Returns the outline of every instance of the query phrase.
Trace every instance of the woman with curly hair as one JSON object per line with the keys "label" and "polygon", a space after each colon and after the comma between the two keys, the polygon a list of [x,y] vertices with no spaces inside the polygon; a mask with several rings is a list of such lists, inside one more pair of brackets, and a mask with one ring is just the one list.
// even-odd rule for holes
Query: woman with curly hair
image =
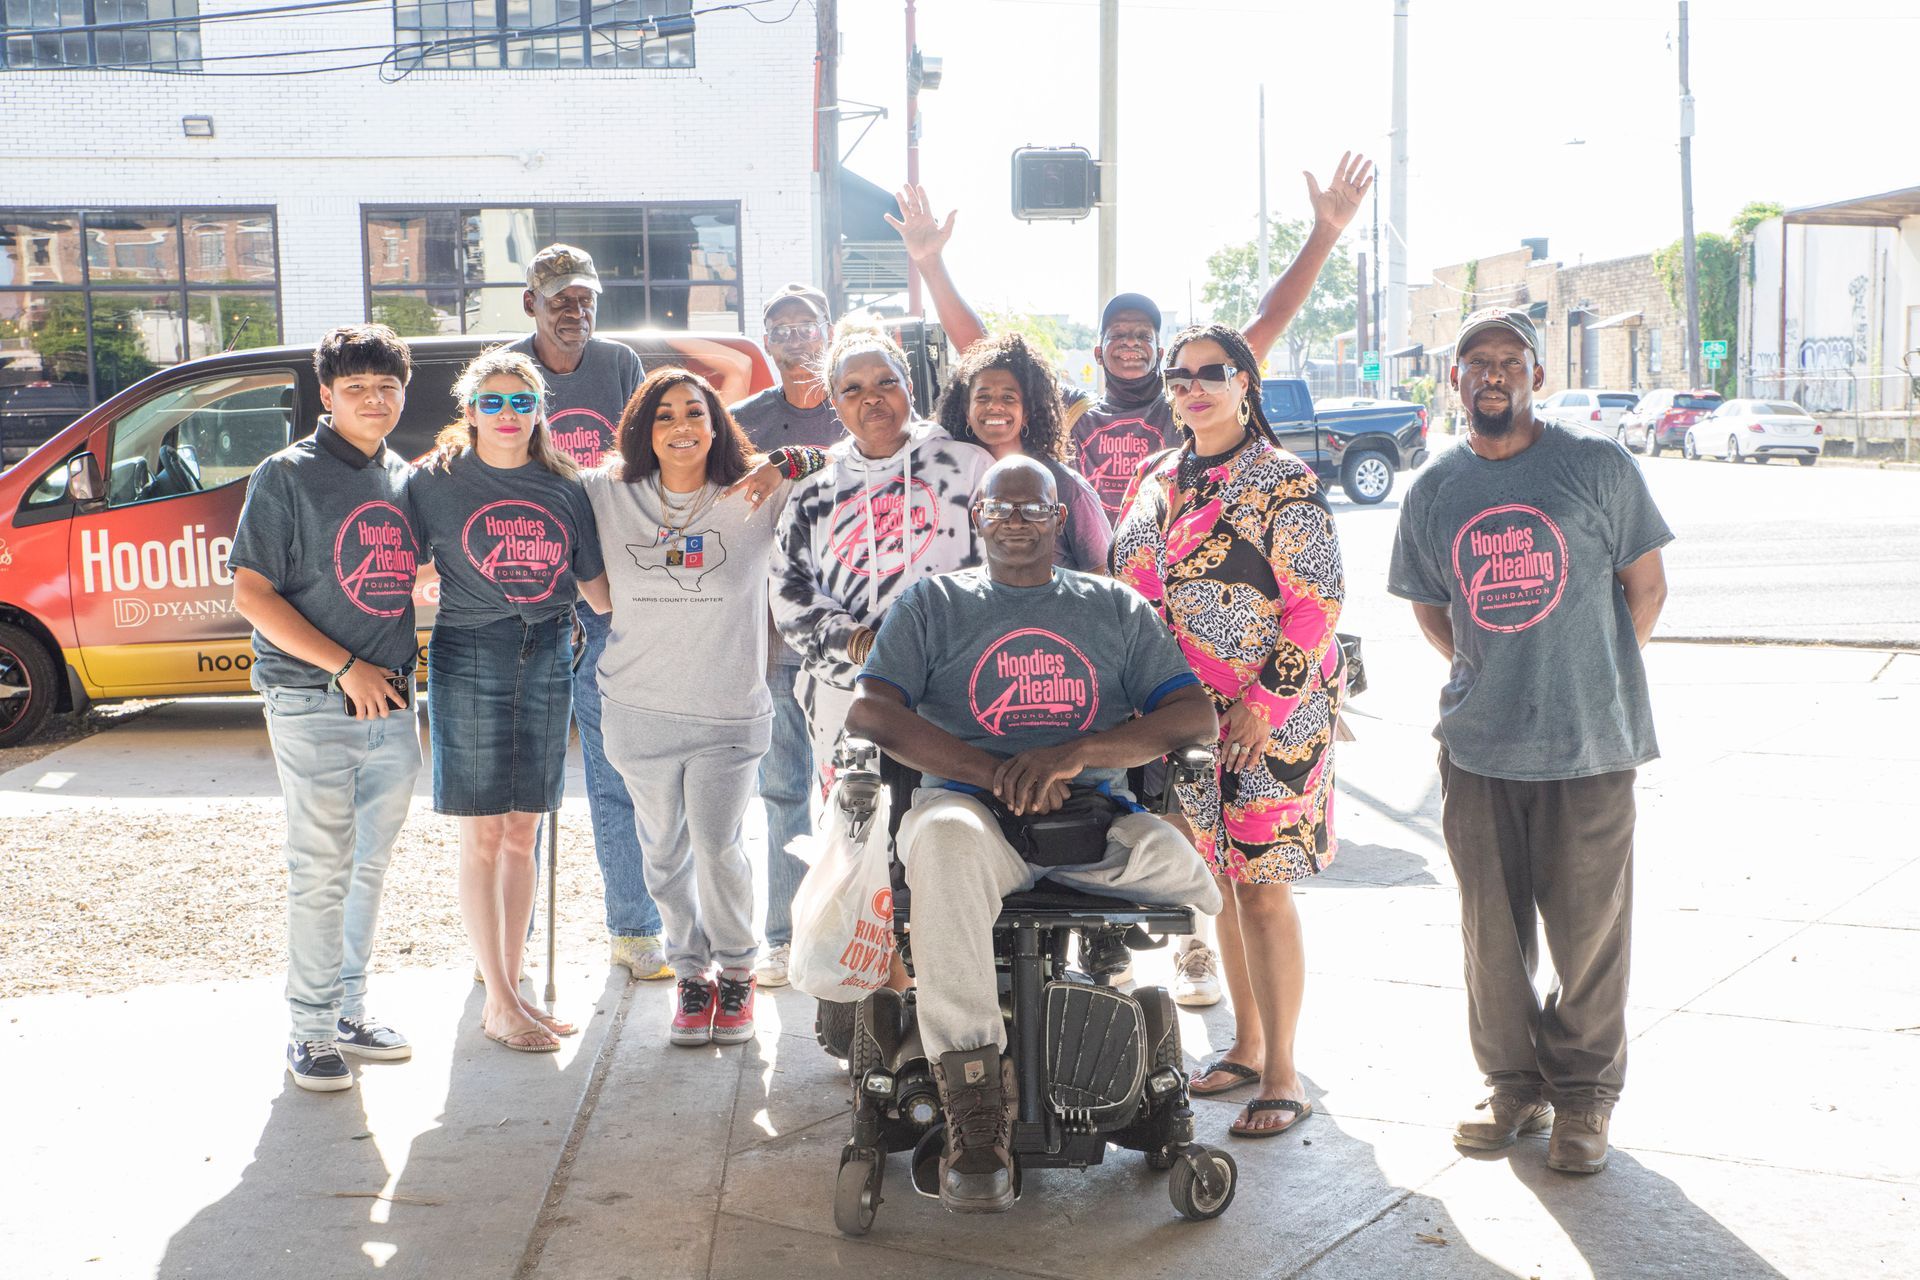
{"label": "woman with curly hair", "polygon": [[1334,631],[1345,592],[1341,556],[1331,511],[1311,467],[1280,446],[1261,409],[1259,361],[1239,332],[1220,325],[1188,327],[1170,345],[1163,377],[1176,422],[1187,434],[1186,444],[1148,459],[1135,480],[1114,535],[1113,572],[1158,607],[1221,715],[1222,739],[1218,764],[1210,774],[1177,790],[1195,844],[1223,884],[1224,908],[1217,918],[1219,948],[1236,1017],[1234,1046],[1193,1080],[1195,1094],[1214,1094],[1257,1081],[1261,1089],[1229,1131],[1239,1137],[1274,1137],[1311,1115],[1293,1055],[1304,991],[1304,944],[1289,884],[1321,872],[1334,857],[1332,742],[1343,686],[1342,656]]}
{"label": "woman with curly hair", "polygon": [[1016,453],[1032,457],[1052,474],[1060,500],[1067,508],[1067,518],[1056,547],[1055,562],[1060,567],[1095,573],[1104,573],[1112,534],[1097,494],[1078,472],[1069,466],[1070,450],[1060,388],[1053,371],[1018,332],[988,337],[969,347],[948,383],[937,410],[939,424],[955,439],[986,447],[996,461]]}

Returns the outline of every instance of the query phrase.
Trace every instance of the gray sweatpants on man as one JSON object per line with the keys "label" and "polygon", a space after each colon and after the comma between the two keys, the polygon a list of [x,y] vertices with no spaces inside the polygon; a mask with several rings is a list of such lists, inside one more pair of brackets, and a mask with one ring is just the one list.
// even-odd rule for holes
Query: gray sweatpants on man
{"label": "gray sweatpants on man", "polygon": [[759,765],[771,742],[771,718],[744,722],[699,721],[641,711],[604,698],[602,705],[602,727],[607,758],[623,778],[633,801],[647,888],[662,914],[667,958],[677,978],[702,977],[716,967],[742,976],[751,966],[759,944],[752,920],[755,906],[753,874],[741,840],[744,813],[756,789]]}
{"label": "gray sweatpants on man", "polygon": [[[1443,834],[1460,886],[1470,1038],[1477,1063],[1494,1089],[1543,1097],[1563,1109],[1610,1113],[1621,1092],[1627,1051],[1626,1002],[1628,989],[1635,773],[1632,769],[1578,779],[1526,782],[1488,777],[1460,769],[1442,748],[1438,762],[1443,790]],[[1537,913],[1557,979],[1543,1002],[1532,981],[1538,959]]]}
{"label": "gray sweatpants on man", "polygon": [[985,806],[968,795],[942,789],[919,788],[900,827],[897,842],[911,895],[910,941],[915,965],[919,1027],[928,1057],[994,1045],[1005,1051],[1006,1041],[993,965],[992,927],[1006,895],[1031,889],[1039,877],[1090,893],[1161,905],[1192,905],[1211,915],[1223,906],[1220,892],[1199,854],[1172,826],[1147,813],[1124,815],[1112,823],[1103,861],[1070,869],[1031,867],[1014,850]]}

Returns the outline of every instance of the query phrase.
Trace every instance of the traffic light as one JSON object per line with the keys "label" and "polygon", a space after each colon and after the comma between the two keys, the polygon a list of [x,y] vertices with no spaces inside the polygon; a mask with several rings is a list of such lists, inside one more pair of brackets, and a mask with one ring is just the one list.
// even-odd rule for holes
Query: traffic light
{"label": "traffic light", "polygon": [[1012,155],[1012,205],[1014,216],[1023,220],[1082,219],[1090,215],[1098,194],[1097,172],[1092,154],[1083,147],[1017,148]]}

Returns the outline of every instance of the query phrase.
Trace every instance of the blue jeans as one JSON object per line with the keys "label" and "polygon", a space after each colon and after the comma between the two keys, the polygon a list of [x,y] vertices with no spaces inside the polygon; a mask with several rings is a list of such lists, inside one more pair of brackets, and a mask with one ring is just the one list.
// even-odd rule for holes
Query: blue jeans
{"label": "blue jeans", "polygon": [[791,903],[808,864],[786,850],[792,840],[811,833],[809,789],[813,771],[813,752],[805,714],[793,692],[799,665],[775,661],[768,668],[768,683],[774,706],[771,746],[760,765],[758,786],[767,816],[767,869],[768,897],[765,934],[770,946],[792,943]]}
{"label": "blue jeans", "polygon": [[287,995],[293,1040],[333,1040],[338,1017],[364,1017],[366,977],[384,874],[396,839],[406,819],[421,760],[417,720],[413,710],[392,712],[386,719],[359,720],[345,715],[340,695],[322,690],[268,687],[262,691],[266,723],[287,811],[288,831],[285,853],[289,876],[289,957]]}
{"label": "blue jeans", "polygon": [[[595,848],[604,881],[607,932],[615,936],[659,936],[663,930],[660,912],[645,883],[643,855],[631,796],[622,777],[606,758],[602,734],[602,704],[596,669],[609,635],[610,619],[583,606],[576,611],[585,636],[585,651],[574,673],[574,719],[580,735]],[[545,855],[544,841],[536,843],[536,867]]]}

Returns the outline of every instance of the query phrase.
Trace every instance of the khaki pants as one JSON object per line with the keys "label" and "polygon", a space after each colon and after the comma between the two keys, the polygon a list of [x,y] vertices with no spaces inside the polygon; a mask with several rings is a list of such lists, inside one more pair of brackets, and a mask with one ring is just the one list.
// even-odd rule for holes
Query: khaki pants
{"label": "khaki pants", "polygon": [[1151,814],[1122,815],[1111,826],[1102,862],[1070,869],[1030,867],[1014,850],[985,806],[967,795],[942,789],[920,788],[899,828],[897,842],[911,895],[910,938],[915,965],[919,1026],[928,1057],[994,1045],[1005,1051],[1006,1041],[993,966],[992,927],[1006,895],[1031,889],[1038,878],[1094,894],[1159,905],[1193,905],[1209,915],[1221,910],[1220,892],[1199,854],[1174,828]]}
{"label": "khaki pants", "polygon": [[[1540,1095],[1567,1109],[1610,1112],[1622,1089],[1627,1049],[1625,1009],[1628,989],[1635,771],[1630,769],[1581,779],[1523,782],[1481,776],[1454,766],[1443,748],[1438,762],[1443,788],[1443,833],[1460,888],[1471,1045],[1490,1087]],[[1537,914],[1557,978],[1543,1002],[1532,979],[1538,961]]]}

